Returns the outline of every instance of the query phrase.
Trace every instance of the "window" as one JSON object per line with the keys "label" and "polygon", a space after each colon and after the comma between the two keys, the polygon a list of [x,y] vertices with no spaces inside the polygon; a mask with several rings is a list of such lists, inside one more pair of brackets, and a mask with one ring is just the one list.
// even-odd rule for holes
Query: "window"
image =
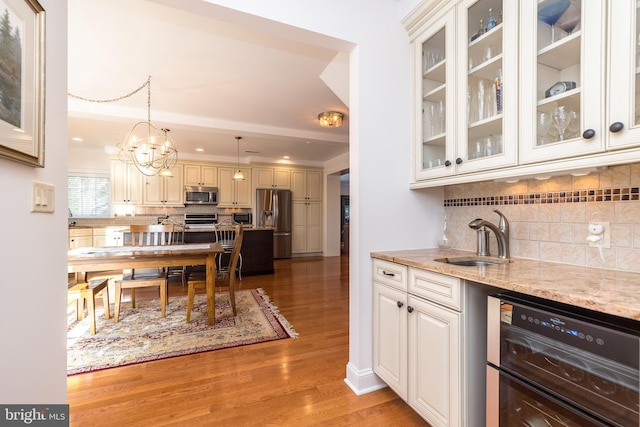
{"label": "window", "polygon": [[79,217],[110,217],[110,182],[109,177],[97,176],[87,176],[77,175],[75,176],[68,176],[68,205],[71,215]]}

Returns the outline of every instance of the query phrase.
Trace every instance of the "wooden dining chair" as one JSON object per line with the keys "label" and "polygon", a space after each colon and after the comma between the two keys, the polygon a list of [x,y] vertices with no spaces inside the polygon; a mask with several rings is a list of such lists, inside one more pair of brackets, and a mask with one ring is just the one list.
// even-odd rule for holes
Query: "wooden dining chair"
{"label": "wooden dining chair", "polygon": [[96,332],[95,303],[95,298],[97,294],[101,293],[103,298],[104,313],[106,319],[110,319],[110,313],[108,289],[108,277],[87,282],[73,283],[68,286],[68,303],[75,302],[76,319],[81,321],[84,317],[85,306],[90,319],[90,334],[95,336]]}
{"label": "wooden dining chair", "polygon": [[[167,298],[167,269],[132,269],[130,273],[124,273],[122,279],[115,281],[115,300],[114,321],[116,324],[119,320],[120,307],[123,289],[131,289],[131,293],[132,307],[135,308],[135,289],[146,287],[159,287],[160,292],[161,312],[163,318],[166,314]],[[174,224],[158,224],[156,225],[134,225],[130,226],[131,241],[131,246],[163,246],[172,244],[174,233]]]}
{"label": "wooden dining chair", "polygon": [[[239,261],[243,238],[243,229],[242,225],[235,226],[235,234],[234,245],[231,253],[229,265],[216,271],[215,287],[228,287],[233,315],[236,316],[237,314],[235,298],[236,278],[236,269]],[[190,324],[190,319],[194,301],[196,289],[201,289],[206,288],[206,273],[193,273],[187,276],[188,296],[186,318],[186,322]]]}
{"label": "wooden dining chair", "polygon": [[[228,262],[227,267],[231,262],[231,254],[235,245],[236,232],[236,228],[239,224],[232,220],[227,219],[215,225],[215,241],[220,243],[223,249],[222,253],[218,255],[218,266],[220,270],[225,268],[224,262]],[[238,253],[237,271],[241,281],[242,257],[242,253]]]}

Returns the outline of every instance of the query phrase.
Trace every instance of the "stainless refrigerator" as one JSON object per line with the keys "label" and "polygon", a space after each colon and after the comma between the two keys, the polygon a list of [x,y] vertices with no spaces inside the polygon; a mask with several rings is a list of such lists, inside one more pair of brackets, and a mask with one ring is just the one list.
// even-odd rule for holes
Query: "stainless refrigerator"
{"label": "stainless refrigerator", "polygon": [[257,189],[257,194],[256,213],[257,217],[256,222],[257,226],[266,227],[274,227],[274,259],[291,258],[292,252],[292,218],[291,216],[292,204],[291,190]]}

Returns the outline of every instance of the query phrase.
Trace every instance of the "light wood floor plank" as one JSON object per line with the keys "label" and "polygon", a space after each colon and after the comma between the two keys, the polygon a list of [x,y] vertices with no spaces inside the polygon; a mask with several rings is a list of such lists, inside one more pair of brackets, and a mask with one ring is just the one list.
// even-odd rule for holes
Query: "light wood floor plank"
{"label": "light wood floor plank", "polygon": [[[276,261],[276,275],[243,277],[242,289],[262,288],[300,335],[296,340],[288,339],[179,357],[68,377],[68,395],[72,426],[352,426],[429,426],[388,388],[357,397],[344,382],[346,365],[348,361],[348,256],[325,258],[300,258]],[[178,283],[170,285],[169,296],[186,295],[186,289]],[[136,293],[136,298],[156,298],[152,290]]]}

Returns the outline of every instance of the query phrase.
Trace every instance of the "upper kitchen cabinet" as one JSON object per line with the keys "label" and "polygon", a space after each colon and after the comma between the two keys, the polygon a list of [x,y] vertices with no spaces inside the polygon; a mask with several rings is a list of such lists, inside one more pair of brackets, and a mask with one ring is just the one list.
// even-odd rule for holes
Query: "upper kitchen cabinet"
{"label": "upper kitchen cabinet", "polygon": [[236,169],[232,167],[218,167],[218,186],[219,190],[218,197],[218,207],[252,207],[251,186],[251,168],[239,168],[244,176],[245,180],[234,180],[233,177]]}
{"label": "upper kitchen cabinet", "polygon": [[[605,59],[607,51],[606,34],[606,1],[559,0],[521,1],[521,105],[522,111],[520,140],[521,144],[520,164],[598,153],[604,151],[611,134],[604,123],[606,111],[605,76]],[[617,71],[609,77],[609,81],[623,80],[629,90],[634,89],[635,69],[630,63],[635,37],[631,36],[631,24],[621,21],[611,21],[617,33],[627,35],[621,37],[619,42],[624,44],[617,59],[611,58]],[[619,92],[612,106],[619,103],[626,112],[618,118],[628,128],[630,124],[628,111],[633,104],[633,96],[629,95],[629,101],[623,98],[631,92]],[[626,13],[636,15],[635,1],[615,0],[617,8],[624,9],[620,4],[626,4]],[[611,55],[615,54],[616,49],[611,49]],[[629,70],[622,70],[627,64]]]}
{"label": "upper kitchen cabinet", "polygon": [[268,167],[254,167],[252,171],[253,186],[256,190],[257,188],[290,189],[291,185],[291,172],[289,169]]}
{"label": "upper kitchen cabinet", "polygon": [[410,34],[412,38],[415,105],[414,133],[416,137],[414,167],[416,180],[429,179],[516,164],[517,154],[517,38],[509,35],[517,32],[517,2],[496,0],[465,0],[456,4],[451,2],[448,7],[436,13]]}
{"label": "upper kitchen cabinet", "polygon": [[319,170],[291,170],[291,188],[293,201],[322,201],[323,195],[323,172]]}
{"label": "upper kitchen cabinet", "polygon": [[145,177],[144,200],[144,205],[161,205],[166,206],[170,205],[179,206],[183,206],[184,203],[183,198],[184,189],[183,178],[183,165],[177,164],[171,170],[173,177],[165,177],[160,175]]}
{"label": "upper kitchen cabinet", "polygon": [[[608,147],[613,149],[629,147],[637,147],[640,143],[640,4],[634,0],[610,0],[608,14],[609,18],[608,35],[609,42],[607,91],[609,98],[609,113],[608,120],[605,124],[609,136]],[[616,131],[622,124],[622,131]],[[589,0],[582,3],[591,3]]]}
{"label": "upper kitchen cabinet", "polygon": [[217,167],[204,165],[190,164],[184,164],[184,185],[191,186],[200,186],[217,187],[217,182],[218,172]]}
{"label": "upper kitchen cabinet", "polygon": [[111,160],[111,203],[115,205],[122,204],[142,204],[143,198],[143,175],[138,171],[134,165],[127,164],[119,160]]}

